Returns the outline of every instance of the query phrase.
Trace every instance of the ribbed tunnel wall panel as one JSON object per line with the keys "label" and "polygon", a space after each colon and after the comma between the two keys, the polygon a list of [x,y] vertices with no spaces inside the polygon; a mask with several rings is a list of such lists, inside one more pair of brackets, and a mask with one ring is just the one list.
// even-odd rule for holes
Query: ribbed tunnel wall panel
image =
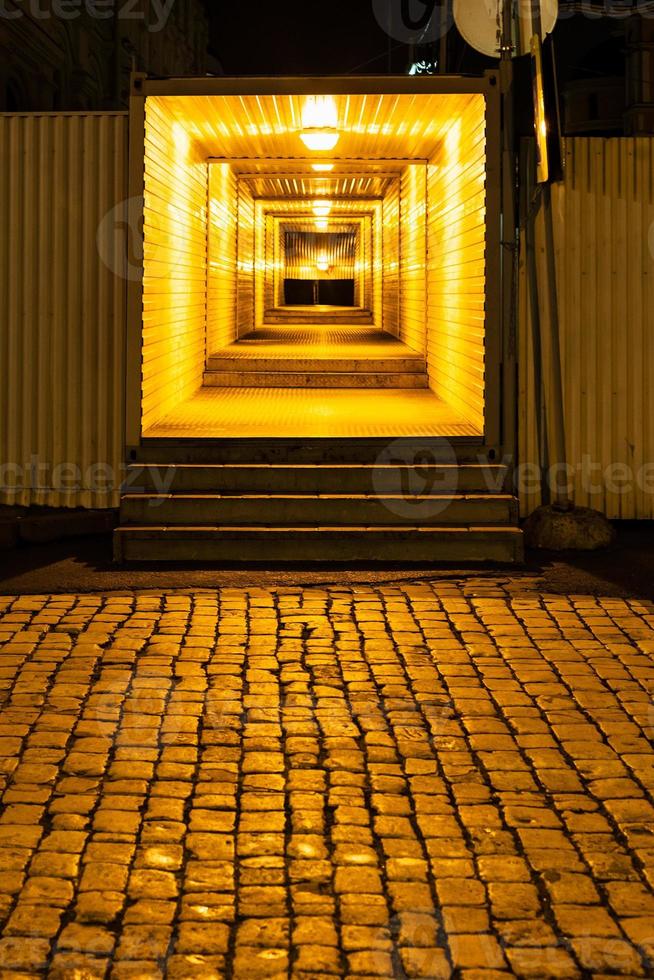
{"label": "ribbed tunnel wall panel", "polygon": [[379,322],[381,310],[382,292],[381,270],[382,250],[381,221],[381,201],[378,207],[371,213],[365,214],[361,220],[363,277],[363,306],[372,312],[375,322]]}
{"label": "ribbed tunnel wall panel", "polygon": [[205,365],[207,297],[207,229],[208,165],[183,126],[173,119],[159,99],[147,99],[146,103],[145,144],[143,327],[142,427],[144,431],[194,393],[201,385]]}
{"label": "ribbed tunnel wall panel", "polygon": [[428,259],[427,272],[428,294],[427,339],[428,367],[431,385],[435,392],[483,431],[484,409],[485,260],[486,210],[485,177],[486,154],[485,103],[483,95],[459,96],[459,109],[428,167]]}
{"label": "ribbed tunnel wall panel", "polygon": [[256,199],[255,206],[255,317],[257,326],[262,325],[264,318],[264,311],[271,309],[277,305],[275,268],[276,256],[279,250],[279,241],[280,233],[273,215],[265,211],[265,204],[262,200]]}
{"label": "ribbed tunnel wall panel", "polygon": [[371,222],[371,228],[373,247],[372,263],[373,277],[373,310],[374,322],[382,329],[383,317],[383,239],[382,216],[382,204],[379,200],[375,205],[374,213],[366,219]]}
{"label": "ribbed tunnel wall panel", "polygon": [[399,181],[394,180],[390,184],[382,203],[382,222],[383,228],[382,239],[383,259],[382,263],[383,329],[399,337],[400,324],[399,287],[400,265],[399,249],[400,239],[400,192]]}
{"label": "ribbed tunnel wall panel", "polygon": [[360,234],[355,237],[355,256],[354,260],[355,270],[355,279],[354,300],[356,306],[361,305],[363,294],[364,272],[362,262],[362,249],[361,236]]}
{"label": "ribbed tunnel wall panel", "polygon": [[207,278],[207,353],[211,354],[236,339],[236,281],[237,259],[237,181],[232,167],[228,163],[210,165],[209,170],[208,253]]}
{"label": "ribbed tunnel wall panel", "polygon": [[25,505],[115,507],[119,496],[109,488],[122,480],[125,311],[125,278],[138,270],[126,263],[138,247],[137,233],[126,232],[127,164],[127,118],[124,113],[0,115],[0,376],[0,501]]}
{"label": "ribbed tunnel wall panel", "polygon": [[425,164],[410,164],[402,171],[400,190],[400,339],[414,350],[424,354],[426,347],[426,261],[427,255],[426,222],[427,189]]}
{"label": "ribbed tunnel wall panel", "polygon": [[[318,232],[284,231],[282,235],[283,251],[282,259],[283,263],[282,278],[311,280],[320,279],[353,279],[355,274],[355,252],[356,232],[348,232],[322,233]],[[325,259],[329,266],[328,270],[319,270],[318,265],[321,259]]]}
{"label": "ribbed tunnel wall panel", "polygon": [[[577,138],[566,141],[566,180],[552,187],[568,463],[576,504],[599,508],[611,518],[654,519],[654,159],[654,138]],[[542,501],[533,465],[539,461],[537,422],[538,399],[534,381],[532,331],[524,240],[520,264],[519,428],[519,460],[531,465],[531,474],[524,469],[520,495],[523,514],[531,512]],[[537,219],[536,255],[541,308],[545,279],[542,214]]]}
{"label": "ribbed tunnel wall panel", "polygon": [[[238,261],[237,292],[237,333],[239,337],[255,328],[255,203],[251,190],[244,181],[238,181],[238,237],[237,241]],[[260,234],[262,229],[260,227],[256,229]]]}

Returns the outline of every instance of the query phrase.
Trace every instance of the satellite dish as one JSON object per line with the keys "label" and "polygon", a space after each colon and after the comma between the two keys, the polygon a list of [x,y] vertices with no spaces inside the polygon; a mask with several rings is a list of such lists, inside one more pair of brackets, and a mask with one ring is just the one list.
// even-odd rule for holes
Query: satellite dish
{"label": "satellite dish", "polygon": [[[464,40],[473,48],[491,58],[499,58],[503,4],[503,0],[453,0],[453,12],[455,23]],[[535,0],[516,0],[514,18],[513,55],[518,56],[530,53],[533,33],[532,4]],[[541,16],[541,33],[544,38],[554,29],[558,15],[558,0],[540,0]]]}

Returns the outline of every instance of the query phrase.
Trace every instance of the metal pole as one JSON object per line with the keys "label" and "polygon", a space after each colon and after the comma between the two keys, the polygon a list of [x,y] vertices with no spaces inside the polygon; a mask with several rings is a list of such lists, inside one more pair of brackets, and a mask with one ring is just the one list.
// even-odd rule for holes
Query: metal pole
{"label": "metal pole", "polygon": [[554,447],[553,457],[558,465],[554,499],[555,506],[563,510],[568,510],[574,507],[565,481],[566,454],[563,391],[558,308],[558,298],[551,191],[551,187],[548,182],[542,189],[543,212],[545,229],[545,248],[547,275],[549,336],[549,370],[551,389],[550,396],[549,429]]}
{"label": "metal pole", "polygon": [[392,0],[388,0],[387,47],[387,73],[392,75],[392,55],[393,51],[392,34],[393,15]]}
{"label": "metal pole", "polygon": [[[502,233],[501,237],[502,289],[502,362],[510,362],[515,344],[516,317],[515,312],[516,263],[518,242],[516,224],[517,200],[516,162],[514,132],[513,23],[513,0],[506,0],[502,8],[500,78],[502,100]],[[515,386],[512,378],[504,377],[503,382],[504,398],[515,402]],[[515,409],[509,417],[506,404],[503,411],[503,440],[509,436],[504,430],[504,426],[511,425],[515,428],[516,420]]]}
{"label": "metal pole", "polygon": [[[556,465],[556,482],[553,488],[554,506],[561,510],[571,510],[574,505],[566,483],[566,450],[563,387],[560,342],[560,330],[557,280],[551,186],[549,181],[543,185],[541,197],[543,214],[545,239],[544,243],[547,284],[547,324],[541,339],[541,348],[545,356],[545,366],[550,386],[549,395],[546,399],[547,429],[550,441],[550,455]],[[542,27],[539,1],[532,4],[532,31],[542,45]]]}
{"label": "metal pole", "polygon": [[537,270],[535,233],[536,209],[533,199],[535,187],[533,176],[535,172],[535,159],[533,143],[530,143],[522,158],[525,169],[522,202],[525,217],[524,224],[525,254],[528,282],[528,294],[530,311],[533,354],[534,388],[536,404],[536,419],[541,489],[541,504],[550,504],[550,488],[546,476],[548,468],[548,455],[547,424],[543,394],[540,305]]}
{"label": "metal pole", "polygon": [[449,0],[441,0],[440,25],[439,65],[438,66],[439,74],[447,74],[448,37],[448,29],[447,25],[449,10]]}

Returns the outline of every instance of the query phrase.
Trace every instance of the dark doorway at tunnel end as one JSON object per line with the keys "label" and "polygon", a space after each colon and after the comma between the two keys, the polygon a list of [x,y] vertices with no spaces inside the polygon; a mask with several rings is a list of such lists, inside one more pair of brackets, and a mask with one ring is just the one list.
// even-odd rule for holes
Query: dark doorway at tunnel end
{"label": "dark doorway at tunnel end", "polygon": [[284,279],[284,299],[285,305],[296,306],[324,305],[346,307],[355,307],[355,279],[304,280],[304,279],[288,279]]}

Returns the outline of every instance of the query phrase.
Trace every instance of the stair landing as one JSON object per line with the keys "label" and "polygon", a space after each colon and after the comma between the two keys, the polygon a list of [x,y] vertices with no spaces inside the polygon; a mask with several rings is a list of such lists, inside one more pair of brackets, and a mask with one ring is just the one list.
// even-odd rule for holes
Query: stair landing
{"label": "stair landing", "polygon": [[322,438],[382,438],[481,437],[477,427],[427,389],[330,389],[231,387],[203,387],[191,398],[180,405],[143,433],[145,439],[179,439],[268,438],[289,439]]}
{"label": "stair landing", "polygon": [[351,324],[341,325],[333,324],[324,326],[298,323],[291,325],[270,325],[254,330],[216,352],[211,356],[227,356],[240,359],[259,358],[263,357],[302,360],[307,358],[316,359],[350,358],[359,360],[383,358],[388,359],[409,357],[421,359],[421,355],[410,348],[391,334],[372,327]]}
{"label": "stair landing", "polygon": [[149,430],[130,470],[130,480],[121,501],[121,525],[115,535],[115,554],[118,561],[319,562],[514,562],[522,560],[522,537],[517,524],[517,503],[507,490],[508,474],[503,467],[491,466],[491,475],[473,453],[482,446],[481,432],[429,390],[424,357],[378,329],[338,323],[327,326],[304,325],[263,327],[210,356],[203,389]]}
{"label": "stair landing", "polygon": [[254,331],[213,353],[208,359],[203,384],[210,387],[249,387],[318,388],[427,389],[429,385],[424,355],[414,351],[395,337],[376,328],[352,324],[332,324],[321,326],[306,324],[295,324],[291,326],[265,326]]}

